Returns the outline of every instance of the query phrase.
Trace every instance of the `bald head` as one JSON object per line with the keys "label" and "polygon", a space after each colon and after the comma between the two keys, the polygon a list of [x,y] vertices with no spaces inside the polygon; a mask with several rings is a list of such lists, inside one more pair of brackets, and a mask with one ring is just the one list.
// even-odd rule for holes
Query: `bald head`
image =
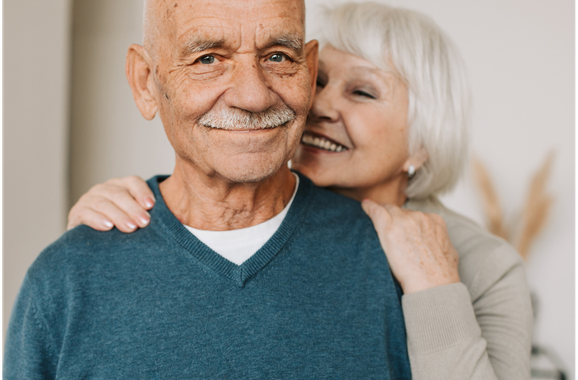
{"label": "bald head", "polygon": [[161,37],[170,31],[167,24],[169,20],[167,17],[170,12],[169,4],[172,1],[164,0],[144,0],[143,31],[143,46],[145,49],[154,59],[156,55],[154,47],[160,42]]}
{"label": "bald head", "polygon": [[[158,48],[175,36],[174,24],[177,13],[183,13],[184,8],[189,10],[203,3],[216,3],[219,1],[211,0],[144,0],[143,33],[143,45],[145,49],[154,60],[158,54]],[[277,2],[286,3],[287,9],[292,11],[296,10],[299,15],[304,33],[305,29],[305,0],[277,0]],[[266,2],[259,0],[224,0],[220,2],[225,3],[229,1],[253,3]],[[201,12],[198,12],[198,16],[202,16]],[[302,39],[306,38],[303,34]]]}

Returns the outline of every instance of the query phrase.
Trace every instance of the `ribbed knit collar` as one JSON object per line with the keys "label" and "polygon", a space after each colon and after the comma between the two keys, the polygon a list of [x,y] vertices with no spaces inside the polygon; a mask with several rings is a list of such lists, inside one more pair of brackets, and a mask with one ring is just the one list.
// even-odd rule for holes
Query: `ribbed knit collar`
{"label": "ribbed knit collar", "polygon": [[174,240],[196,259],[206,266],[232,281],[239,287],[244,287],[247,281],[253,277],[273,260],[290,238],[305,217],[309,200],[308,196],[314,186],[308,178],[297,172],[300,179],[300,184],[293,203],[280,227],[267,243],[252,256],[239,266],[227,260],[197,239],[172,213],[168,208],[159,190],[159,184],[169,176],[156,176],[146,181],[154,194],[156,201],[154,208],[150,211],[151,215],[151,227],[158,223],[164,227]]}

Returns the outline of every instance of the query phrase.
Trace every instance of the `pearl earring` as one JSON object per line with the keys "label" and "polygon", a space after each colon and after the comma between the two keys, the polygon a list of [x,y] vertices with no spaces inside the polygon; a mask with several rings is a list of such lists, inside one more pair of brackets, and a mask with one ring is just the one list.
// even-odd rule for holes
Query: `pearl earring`
{"label": "pearl earring", "polygon": [[416,171],[415,166],[411,165],[410,165],[408,169],[408,170],[407,174],[409,179],[413,178],[415,174]]}

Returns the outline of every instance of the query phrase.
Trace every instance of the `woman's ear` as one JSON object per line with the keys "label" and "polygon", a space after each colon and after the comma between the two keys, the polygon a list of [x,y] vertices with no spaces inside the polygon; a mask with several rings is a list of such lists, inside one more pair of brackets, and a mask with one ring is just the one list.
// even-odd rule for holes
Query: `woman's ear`
{"label": "woman's ear", "polygon": [[427,160],[429,157],[427,152],[423,147],[418,150],[418,152],[410,156],[405,162],[403,166],[403,171],[405,172],[409,172],[410,170],[410,166],[412,166],[415,173]]}
{"label": "woman's ear", "polygon": [[145,119],[152,120],[158,111],[159,105],[155,95],[155,84],[152,72],[153,68],[151,59],[142,46],[134,44],[129,47],[127,54],[125,69],[126,74],[136,105]]}

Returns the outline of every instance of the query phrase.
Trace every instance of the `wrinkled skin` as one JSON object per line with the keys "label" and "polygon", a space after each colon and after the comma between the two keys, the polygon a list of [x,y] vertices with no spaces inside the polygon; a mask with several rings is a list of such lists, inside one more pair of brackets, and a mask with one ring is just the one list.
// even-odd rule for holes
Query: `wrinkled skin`
{"label": "wrinkled skin", "polygon": [[[328,138],[348,149],[341,152],[331,152],[302,144],[289,145],[295,136],[300,136],[303,127],[277,131],[273,134],[255,137],[259,148],[248,152],[240,149],[230,132],[204,130],[195,125],[187,113],[204,105],[194,103],[193,96],[186,96],[189,87],[179,86],[167,93],[170,101],[160,97],[161,113],[170,139],[175,141],[178,163],[197,168],[210,178],[223,178],[233,183],[232,170],[225,164],[231,159],[238,159],[242,170],[234,172],[249,176],[272,171],[281,163],[277,173],[284,173],[283,161],[297,149],[293,164],[295,168],[310,177],[315,183],[361,201],[364,209],[373,221],[393,272],[406,294],[460,281],[457,268],[458,254],[450,243],[445,224],[440,216],[400,209],[406,199],[407,173],[410,164],[418,169],[428,158],[423,150],[410,156],[407,146],[407,116],[408,98],[406,85],[393,73],[382,70],[362,58],[326,46],[322,51],[318,86],[305,131]],[[113,179],[90,190],[71,210],[69,227],[83,223],[104,231],[113,227],[110,218],[119,229],[128,232],[147,225],[151,219],[146,212],[154,201],[152,194],[144,182],[134,176],[121,179]],[[253,68],[248,53],[241,53],[240,63],[218,63],[214,72],[202,66],[190,73],[188,68],[177,68],[175,74],[167,73],[195,87],[195,78],[209,78],[206,82],[221,86],[219,74],[230,77],[239,87],[224,85],[224,90],[207,91],[208,104],[194,114],[201,114],[212,107],[244,107],[258,111],[281,100],[297,111],[305,99],[295,103],[281,90],[272,93],[263,83],[263,77],[272,83],[283,83],[287,79],[277,71],[271,72],[267,62],[258,76],[234,77],[235,67]],[[188,153],[187,144],[195,144],[196,136],[208,146],[223,141],[226,149],[222,157],[211,152]],[[175,108],[174,114],[191,124],[173,124],[173,114],[165,110]],[[280,153],[267,147],[283,145]],[[245,143],[253,141],[251,137],[243,136]],[[195,192],[195,186],[185,187],[188,191]],[[259,169],[251,172],[246,168],[254,166]],[[195,215],[203,210],[193,209]],[[163,197],[167,197],[168,191],[163,191]],[[309,80],[316,75],[310,72]],[[304,72],[302,82],[308,76]],[[250,108],[257,103],[260,107]]]}
{"label": "wrinkled skin", "polygon": [[[150,0],[147,4],[145,47],[131,45],[127,55],[126,73],[137,105],[145,118],[150,119],[159,113],[169,140],[176,153],[176,165],[172,176],[161,184],[161,191],[169,208],[184,223],[196,228],[218,230],[247,227],[265,221],[281,211],[293,192],[295,181],[286,164],[293,155],[299,142],[315,86],[317,58],[317,42],[304,43],[304,18],[302,2],[297,0],[247,1],[224,2],[203,0],[172,1]],[[207,127],[199,123],[199,119],[210,111],[233,109],[253,113],[263,112],[276,106],[286,106],[294,112],[295,119],[275,128],[226,130]]]}

